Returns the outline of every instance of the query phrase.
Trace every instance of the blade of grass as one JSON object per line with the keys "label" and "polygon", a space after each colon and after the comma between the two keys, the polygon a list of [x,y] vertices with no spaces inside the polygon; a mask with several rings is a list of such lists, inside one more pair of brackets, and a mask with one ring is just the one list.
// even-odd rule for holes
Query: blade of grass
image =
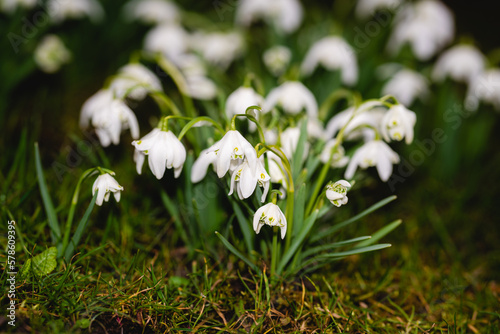
{"label": "blade of grass", "polygon": [[86,227],[92,211],[95,205],[96,200],[98,193],[97,191],[93,197],[81,220],[80,221],[74,234],[69,243],[65,253],[65,257],[66,261],[70,261],[69,260],[73,254],[76,247],[79,243],[82,235]]}
{"label": "blade of grass", "polygon": [[308,250],[303,252],[302,257],[305,258],[316,253],[320,253],[320,252],[344,246],[353,243],[371,239],[371,236],[361,236],[363,237],[359,237],[342,241],[314,247],[309,249]]}
{"label": "blade of grass", "polygon": [[402,223],[402,220],[398,220],[394,221],[380,229],[372,235],[371,239],[365,240],[361,242],[356,245],[357,248],[361,247],[365,247],[373,244],[389,233],[397,227]]}
{"label": "blade of grass", "polygon": [[231,203],[238,222],[243,234],[248,253],[252,258],[254,253],[253,242],[252,238],[253,234],[249,222],[243,213],[243,212],[239,206],[235,201],[231,199]]}
{"label": "blade of grass", "polygon": [[256,272],[260,272],[260,271],[257,266],[248,259],[240,252],[226,239],[218,232],[216,231],[215,233],[217,236],[228,249],[230,251],[244,262]]}

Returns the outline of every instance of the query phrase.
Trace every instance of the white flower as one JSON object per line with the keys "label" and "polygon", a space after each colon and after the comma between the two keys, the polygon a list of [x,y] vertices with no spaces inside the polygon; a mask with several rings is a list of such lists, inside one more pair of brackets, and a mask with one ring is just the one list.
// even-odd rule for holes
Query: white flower
{"label": "white flower", "polygon": [[398,12],[394,20],[395,24],[392,34],[389,40],[388,47],[389,51],[394,54],[399,51],[404,44],[409,43],[416,57],[420,60],[424,61],[429,59],[454,39],[454,20],[452,12],[441,2],[433,0],[424,0],[409,4]]}
{"label": "white flower", "polygon": [[314,43],[307,53],[301,67],[302,74],[308,75],[312,74],[318,65],[321,65],[330,71],[337,70],[341,71],[342,82],[347,85],[353,85],[357,82],[358,76],[358,70],[356,57],[353,49],[343,38],[335,36],[329,36],[331,37],[326,37]]}
{"label": "white flower", "polygon": [[279,138],[277,129],[273,128],[275,129],[268,129],[264,130],[264,134],[265,142],[270,145],[274,145],[277,144]]}
{"label": "white flower", "polygon": [[395,9],[401,4],[402,0],[358,0],[356,8],[356,16],[362,19],[365,19],[374,14],[378,11],[384,9],[388,9],[390,10]]}
{"label": "white flower", "polygon": [[382,95],[392,95],[398,99],[398,101],[405,105],[411,105],[416,98],[424,99],[429,95],[428,82],[426,78],[418,72],[408,69],[401,69],[386,83],[382,89]]}
{"label": "white flower", "polygon": [[382,120],[381,125],[381,132],[384,139],[388,142],[392,140],[401,141],[404,137],[407,144],[409,144],[413,141],[414,135],[414,128],[416,121],[416,114],[412,111],[408,110],[404,105],[399,104],[393,106],[387,111]]}
{"label": "white flower", "polygon": [[207,77],[203,75],[187,75],[185,78],[187,86],[187,95],[193,98],[203,100],[211,100],[215,98],[217,94],[217,87],[213,81]]}
{"label": "white flower", "polygon": [[186,157],[186,150],[178,138],[170,131],[163,131],[157,128],[155,128],[147,135],[140,140],[131,142],[137,150],[148,156],[148,160],[149,166],[153,174],[159,179],[163,177],[166,169],[174,168],[174,177],[178,178],[182,170]]}
{"label": "white flower", "polygon": [[278,76],[284,73],[290,62],[292,55],[290,49],[284,46],[276,45],[265,51],[263,55],[263,61],[268,70],[275,76]]}
{"label": "white flower", "polygon": [[309,137],[319,139],[324,139],[325,131],[323,124],[318,118],[309,118],[307,121],[307,132]]}
{"label": "white flower", "polygon": [[203,58],[209,63],[225,69],[231,64],[231,62],[242,54],[244,45],[242,37],[239,33],[234,32],[228,33],[220,33],[222,32],[210,33],[198,32],[190,36],[190,45],[192,49],[200,53]]}
{"label": "white flower", "polygon": [[241,200],[248,198],[253,194],[257,184],[263,188],[263,193],[261,198],[261,202],[264,202],[269,190],[270,182],[270,177],[264,167],[263,160],[258,158],[254,169],[251,168],[247,161],[245,161],[234,170],[231,179],[231,183],[229,195],[233,193],[235,186],[237,191],[238,195]]}
{"label": "white flower", "polygon": [[134,20],[138,20],[148,24],[154,24],[175,23],[180,21],[180,15],[178,7],[173,2],[162,0],[132,0],[125,5],[123,10],[126,18],[130,21]]}
{"label": "white flower", "polygon": [[126,96],[136,100],[140,100],[144,99],[148,92],[161,91],[162,89],[161,82],[156,76],[156,75],[143,65],[138,63],[133,64],[128,64],[119,69],[117,76],[111,82],[109,89],[113,91],[116,96],[122,98]]}
{"label": "white flower", "polygon": [[160,53],[175,64],[180,63],[188,49],[188,34],[181,26],[174,24],[161,24],[149,31],[146,35],[144,41],[144,50],[155,53]]}
{"label": "white flower", "polygon": [[433,80],[440,82],[449,77],[456,81],[467,83],[471,83],[474,78],[484,70],[485,66],[486,58],[476,47],[469,45],[457,45],[443,52],[436,62],[433,69],[432,74]]}
{"label": "white flower", "polygon": [[340,180],[331,185],[331,184],[327,186],[326,195],[327,199],[334,205],[338,207],[347,204],[348,201],[347,192],[351,185],[350,183],[344,180]]}
{"label": "white flower", "polygon": [[71,58],[71,53],[66,47],[62,41],[58,36],[54,35],[46,35],[40,42],[35,50],[34,55],[35,61],[42,71],[49,73],[53,73],[58,71],[63,64],[68,63]]}
{"label": "white flower", "polygon": [[226,103],[225,110],[226,116],[230,119],[237,114],[245,114],[248,107],[253,106],[262,106],[264,103],[264,98],[256,92],[253,88],[249,87],[240,87],[228,96]]}
{"label": "white flower", "polygon": [[106,173],[98,176],[93,185],[92,190],[92,194],[94,197],[95,192],[98,192],[96,200],[96,204],[100,206],[103,204],[103,200],[107,202],[109,201],[110,193],[113,193],[116,201],[120,202],[121,192],[124,188],[118,184],[118,183],[113,177],[114,173],[110,174]]}
{"label": "white flower", "polygon": [[356,140],[360,138],[365,138],[365,140],[371,140],[374,136],[374,132],[372,128],[378,129],[381,120],[387,109],[381,107],[382,104],[378,101],[368,101],[355,108],[356,107],[351,107],[337,114],[328,121],[324,136],[325,139],[332,139],[345,125],[344,135],[346,140]]}
{"label": "white flower", "polygon": [[[281,148],[283,152],[289,160],[292,160],[298,145],[300,134],[300,128],[296,127],[289,127],[281,133],[280,140],[281,144]],[[306,159],[309,149],[309,143],[306,141],[304,146],[303,159]]]}
{"label": "white flower", "polygon": [[0,1],[0,10],[9,14],[11,14],[15,12],[17,8],[17,7],[21,7],[24,9],[30,9],[34,7],[37,3],[37,0],[4,0]]}
{"label": "white flower", "polygon": [[496,110],[500,110],[500,69],[495,68],[486,71],[475,77],[469,86],[465,102],[465,106],[467,110],[474,111],[478,109],[480,101],[483,101],[492,104]]}
{"label": "white flower", "polygon": [[106,89],[102,89],[88,99],[82,106],[80,120],[80,127],[86,128],[90,120],[103,147],[107,147],[112,143],[116,145],[119,144],[121,131],[130,127],[132,138],[136,140],[139,136],[139,127],[136,116],[128,106],[120,99],[115,99],[112,92]]}
{"label": "white flower", "polygon": [[303,16],[303,9],[299,1],[300,0],[275,0],[271,1],[267,0],[241,0],[237,2],[236,15],[236,23],[243,26],[250,26],[251,23],[259,19],[263,19],[274,25],[277,29],[279,31],[286,33],[292,33],[300,26]]}
{"label": "white flower", "polygon": [[210,164],[214,164],[218,177],[221,178],[227,173],[231,166],[235,168],[243,162],[245,158],[246,158],[252,170],[255,171],[257,159],[257,155],[253,146],[236,130],[231,130],[226,133],[223,138],[207,149],[202,152],[193,166],[192,171],[191,178],[194,182],[203,179],[206,173],[206,170]]}
{"label": "white flower", "polygon": [[285,236],[287,228],[287,223],[286,218],[282,211],[277,205],[272,203],[268,203],[258,209],[254,215],[253,222],[253,228],[257,235],[260,231],[263,225],[276,226],[280,227],[281,231],[281,236],[283,240]]}
{"label": "white flower", "polygon": [[369,167],[376,166],[379,175],[382,181],[386,182],[392,173],[392,164],[399,163],[400,160],[398,155],[384,142],[380,140],[374,140],[364,144],[364,145],[357,150],[351,159],[345,173],[345,179],[352,179],[358,166],[364,169]]}
{"label": "white flower", "polygon": [[266,154],[268,158],[269,175],[270,175],[272,183],[281,184],[283,189],[287,188],[288,183],[286,173],[283,167],[283,164],[281,160],[275,153],[268,151]]}
{"label": "white flower", "polygon": [[318,110],[318,106],[315,98],[309,89],[308,89],[301,83],[297,81],[288,81],[270,91],[266,98],[263,109],[267,111],[272,110],[276,105],[281,106],[284,112],[290,114],[295,115],[305,110],[309,118],[317,118]]}
{"label": "white flower", "polygon": [[78,19],[82,18],[86,16],[90,18],[93,22],[97,22],[101,20],[104,16],[104,11],[102,7],[98,1],[94,0],[67,0],[63,1],[59,0],[49,0],[47,4],[48,13],[51,19],[56,23],[60,23],[67,19]]}
{"label": "white flower", "polygon": [[340,145],[338,145],[332,155],[332,151],[335,146],[336,139],[330,139],[326,144],[320,156],[320,160],[325,164],[329,162],[332,156],[331,162],[331,166],[335,168],[341,168],[346,166],[349,161],[349,157],[345,156],[345,152],[344,148]]}

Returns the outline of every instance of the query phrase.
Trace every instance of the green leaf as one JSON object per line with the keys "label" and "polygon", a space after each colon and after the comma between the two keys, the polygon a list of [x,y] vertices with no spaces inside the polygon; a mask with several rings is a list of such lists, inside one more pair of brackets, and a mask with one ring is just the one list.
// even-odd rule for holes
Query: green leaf
{"label": "green leaf", "polygon": [[60,228],[55,209],[50,196],[48,190],[43,172],[40,155],[38,147],[38,143],[35,143],[35,160],[37,176],[40,190],[45,209],[48,219],[49,226],[51,231],[52,242],[58,246],[58,250],[62,252],[61,248],[63,244],[60,244],[61,234]]}
{"label": "green leaf", "polygon": [[302,168],[304,149],[305,151],[305,146],[307,139],[307,119],[302,122],[300,130],[300,134],[296,149],[293,155],[293,159],[291,168],[292,168],[293,179],[296,180],[301,172]]}
{"label": "green leaf", "polygon": [[20,277],[30,277],[31,275],[37,278],[48,275],[50,273],[56,268],[57,264],[56,257],[57,259],[57,251],[56,247],[51,247],[46,250],[40,254],[28,260],[22,268],[20,272]]}
{"label": "green leaf", "polygon": [[305,258],[314,254],[318,254],[324,251],[344,246],[353,243],[371,239],[371,236],[361,236],[363,237],[359,237],[347,240],[342,241],[314,247],[309,249],[308,250],[303,252],[302,257]]}
{"label": "green leaf", "polygon": [[244,262],[256,272],[260,272],[259,268],[253,263],[248,259],[240,252],[226,239],[218,232],[216,231],[215,233],[217,236],[228,249],[230,251]]}
{"label": "green leaf", "polygon": [[250,222],[247,218],[243,213],[243,212],[235,200],[231,199],[231,203],[238,222],[241,230],[242,230],[243,235],[247,249],[247,254],[252,256],[254,248],[253,247],[253,233]]}
{"label": "green leaf", "polygon": [[98,193],[97,191],[93,197],[90,203],[78,225],[76,231],[71,239],[65,252],[65,257],[66,261],[69,261],[74,252],[75,249],[79,242],[87,224],[91,213],[94,207]]}
{"label": "green leaf", "polygon": [[371,239],[365,240],[357,244],[356,247],[365,247],[370,245],[378,241],[397,227],[403,222],[399,219],[385,226],[376,232],[372,235]]}
{"label": "green leaf", "polygon": [[322,255],[318,256],[321,258],[342,257],[368,252],[382,249],[386,248],[391,247],[391,244],[376,244],[378,245],[374,245],[365,247],[356,248],[346,251],[327,254]]}
{"label": "green leaf", "polygon": [[294,231],[291,231],[294,237],[301,230],[304,222],[304,217],[306,201],[306,186],[304,182],[295,194],[294,213],[293,211],[294,217]]}
{"label": "green leaf", "polygon": [[317,234],[310,239],[312,243],[332,234],[350,224],[377,210],[378,209],[395,200],[398,197],[394,195],[395,196],[390,196],[382,200],[371,206],[357,215],[346,220],[340,223],[336,224],[330,228]]}

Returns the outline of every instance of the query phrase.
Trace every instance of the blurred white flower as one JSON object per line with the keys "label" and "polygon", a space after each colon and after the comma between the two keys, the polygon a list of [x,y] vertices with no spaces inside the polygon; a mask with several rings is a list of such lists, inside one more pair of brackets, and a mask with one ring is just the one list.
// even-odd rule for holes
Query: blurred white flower
{"label": "blurred white flower", "polygon": [[440,83],[447,77],[460,82],[469,83],[485,69],[486,58],[477,48],[471,45],[457,45],[443,52],[435,63],[432,73],[432,79]]}
{"label": "blurred white flower", "polygon": [[345,180],[340,180],[327,186],[326,195],[327,199],[334,205],[338,207],[347,204],[348,201],[347,192],[351,186],[351,184]]}
{"label": "blurred white flower", "polygon": [[500,69],[494,68],[484,72],[475,77],[469,86],[465,101],[465,108],[470,111],[475,111],[478,109],[480,101],[486,102],[492,104],[496,110],[500,110]]}
{"label": "blurred white flower", "polygon": [[113,177],[114,173],[112,174],[107,173],[98,176],[93,185],[92,190],[92,196],[97,192],[96,204],[100,206],[103,204],[103,201],[108,202],[111,192],[114,196],[116,201],[118,202],[120,201],[121,193],[124,189]]}
{"label": "blurred white flower", "polygon": [[125,17],[130,21],[137,20],[147,24],[153,24],[151,25],[170,23],[176,23],[180,21],[180,15],[178,7],[173,2],[164,0],[132,0],[125,4],[123,9]]}
{"label": "blurred white flower", "polygon": [[240,87],[229,95],[226,102],[225,109],[226,116],[230,119],[237,114],[245,114],[248,107],[253,106],[258,106],[262,107],[264,103],[264,98],[256,92],[253,88],[249,87]]}
{"label": "blurred white flower", "polygon": [[288,183],[284,168],[283,169],[283,164],[281,160],[275,153],[269,151],[265,153],[267,154],[268,160],[269,174],[271,178],[271,182],[277,184],[281,184],[284,190],[286,188]]}
{"label": "blurred white flower", "polygon": [[88,16],[92,22],[99,22],[105,16],[104,11],[100,3],[96,0],[67,0],[63,1],[59,0],[48,0],[47,5],[48,13],[53,22],[60,23],[67,19],[80,19]]}
{"label": "blurred white flower", "polygon": [[[298,145],[300,134],[300,127],[289,127],[284,131],[282,132],[280,138],[281,148],[283,152],[289,160],[292,160]],[[303,159],[306,159],[309,151],[309,143],[306,141],[304,146]]]}
{"label": "blurred white flower", "polygon": [[112,143],[116,145],[119,144],[121,131],[130,128],[132,138],[136,140],[139,136],[139,126],[136,116],[123,100],[114,98],[113,94],[110,90],[102,89],[89,98],[82,106],[80,118],[80,127],[86,128],[90,120],[103,147],[107,147]]}
{"label": "blurred white flower", "polygon": [[190,48],[201,54],[202,57],[210,64],[221,67],[222,69],[226,69],[234,60],[242,54],[244,45],[242,36],[238,33],[234,32],[226,33],[219,32],[213,33],[197,32],[190,36]]}
{"label": "blurred white flower", "polygon": [[263,108],[264,110],[268,111],[272,110],[275,106],[281,106],[284,112],[290,114],[295,115],[305,110],[309,118],[317,118],[318,112],[318,106],[315,98],[311,91],[304,86],[301,82],[295,81],[288,81],[271,90],[266,99]]}
{"label": "blurred white flower", "polygon": [[285,216],[281,210],[277,205],[272,203],[268,203],[257,210],[254,215],[253,222],[253,228],[257,235],[260,231],[263,225],[276,226],[280,227],[281,231],[281,238],[284,239],[287,231],[287,221]]}
{"label": "blurred white flower", "polygon": [[245,158],[253,171],[256,169],[257,155],[254,147],[236,130],[231,130],[226,133],[222,139],[217,142],[208,149],[202,151],[200,155],[194,164],[192,170],[191,178],[193,182],[203,179],[206,174],[206,170],[210,164],[213,164],[219,178],[222,178],[230,169],[233,170],[243,162]]}
{"label": "blurred white flower", "polygon": [[387,111],[382,120],[381,125],[381,133],[383,137],[386,142],[390,142],[392,140],[401,141],[404,137],[406,144],[410,144],[413,140],[414,136],[414,128],[416,121],[416,115],[413,111],[409,110],[403,105],[399,104],[393,106]]}
{"label": "blurred white flower", "polygon": [[278,31],[286,33],[292,33],[300,26],[303,16],[303,9],[299,0],[275,0],[271,1],[267,0],[241,0],[237,2],[236,14],[235,18],[237,24],[244,26],[249,26],[253,22],[262,19],[275,26]]}
{"label": "blurred white flower", "polygon": [[382,89],[382,95],[393,95],[400,102],[405,105],[411,105],[416,98],[425,99],[429,94],[428,86],[429,86],[428,80],[418,72],[406,68],[400,70],[386,83]]}
{"label": "blurred white flower", "polygon": [[345,175],[345,179],[352,179],[358,166],[363,169],[370,167],[376,166],[379,175],[382,181],[386,182],[392,174],[393,164],[399,163],[400,160],[398,155],[384,142],[380,140],[374,140],[366,143],[355,152],[350,161],[346,170]]}
{"label": "blurred white flower", "polygon": [[358,0],[357,6],[355,11],[358,18],[365,19],[375,14],[377,11],[385,9],[392,10],[396,9],[402,2],[402,0]]}
{"label": "blurred white flower", "polygon": [[146,35],[144,41],[144,50],[155,53],[160,53],[175,64],[178,65],[182,60],[188,49],[188,33],[180,25],[174,24],[161,24],[149,31]]}
{"label": "blurred white flower", "polygon": [[58,36],[54,35],[46,35],[40,42],[35,50],[34,54],[34,58],[39,68],[43,71],[47,73],[55,73],[60,69],[62,65],[69,62],[71,58],[71,53],[66,47],[62,41]]}
{"label": "blurred white flower", "polygon": [[263,159],[257,159],[255,168],[253,170],[246,160],[233,171],[231,179],[231,183],[229,195],[233,193],[235,186],[237,191],[238,195],[241,200],[245,199],[251,196],[255,190],[257,184],[263,188],[263,193],[261,198],[261,202],[264,202],[270,187],[270,177],[264,167]]}
{"label": "blurred white flower", "polygon": [[[174,168],[174,177],[178,178],[182,170],[186,157],[186,151],[183,145],[177,137],[170,131],[163,131],[155,127],[150,133],[139,140],[131,142],[137,150],[148,157],[148,163],[152,173],[159,179],[163,177],[166,169]],[[137,168],[138,170],[142,169],[142,163],[144,159],[137,161]]]}
{"label": "blurred white flower", "polygon": [[276,45],[266,50],[263,55],[263,61],[268,70],[275,76],[279,76],[285,72],[290,62],[292,55],[290,49],[284,46]]}
{"label": "blurred white flower", "polygon": [[277,144],[278,140],[278,131],[275,129],[266,129],[264,132],[264,136],[266,144],[273,145]]}
{"label": "blurred white flower", "polygon": [[304,75],[308,75],[312,74],[318,65],[321,65],[330,71],[337,70],[341,71],[342,82],[347,85],[353,85],[357,82],[358,76],[358,67],[354,49],[342,38],[335,36],[329,36],[331,37],[326,37],[314,43],[307,53],[301,66],[301,70]]}
{"label": "blurred white flower", "polygon": [[162,86],[160,81],[156,75],[143,65],[138,63],[133,64],[128,64],[119,69],[118,74],[113,79],[110,85],[109,89],[114,92],[115,96],[122,98],[129,97],[136,100],[143,100],[149,92],[162,91]]}
{"label": "blurred white flower", "polygon": [[190,97],[202,100],[210,100],[215,98],[217,94],[217,87],[213,81],[207,77],[202,75],[187,75],[185,78],[187,86],[187,93]]}
{"label": "blurred white flower", "polygon": [[332,158],[331,163],[331,167],[337,168],[341,168],[346,166],[349,161],[349,157],[345,156],[345,151],[342,145],[338,145],[332,153],[332,151],[335,146],[337,139],[334,138],[329,140],[325,145],[321,154],[320,157],[321,162],[325,164],[329,162],[331,156]]}
{"label": "blurred white flower", "polygon": [[22,8],[27,10],[32,8],[36,5],[38,1],[36,0],[3,0],[1,1],[0,2],[0,11],[10,14],[14,13],[18,7],[22,7]]}
{"label": "blurred white flower", "polygon": [[374,138],[374,129],[378,130],[383,116],[385,114],[386,110],[379,101],[369,101],[362,104],[356,108],[352,107],[340,112],[331,118],[327,123],[324,138],[327,139],[332,139],[345,125],[344,138],[347,140],[356,140],[362,138],[366,140],[370,140]]}
{"label": "blurred white flower", "polygon": [[424,0],[408,4],[397,13],[394,20],[395,24],[393,31],[388,43],[388,50],[394,54],[398,52],[404,44],[409,43],[417,59],[424,61],[429,59],[453,40],[455,31],[453,14],[442,2],[435,0]]}
{"label": "blurred white flower", "polygon": [[307,121],[307,132],[309,137],[312,138],[320,139],[324,139],[325,134],[325,130],[322,122],[317,118],[309,118]]}

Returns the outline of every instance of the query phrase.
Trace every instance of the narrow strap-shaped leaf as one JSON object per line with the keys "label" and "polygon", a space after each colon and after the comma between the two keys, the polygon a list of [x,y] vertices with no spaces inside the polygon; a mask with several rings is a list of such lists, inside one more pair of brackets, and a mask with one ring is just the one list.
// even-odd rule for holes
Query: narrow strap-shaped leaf
{"label": "narrow strap-shaped leaf", "polygon": [[319,246],[314,247],[307,250],[302,253],[302,258],[305,258],[314,254],[318,253],[318,254],[324,251],[344,246],[353,243],[371,239],[371,236],[361,236],[363,237],[359,237],[351,239],[341,241]]}
{"label": "narrow strap-shaped leaf", "polygon": [[318,257],[322,258],[339,257],[343,257],[373,251],[383,249],[389,247],[391,247],[391,244],[375,244],[377,245],[373,245],[365,247],[355,248],[347,251],[332,253],[320,255]]}
{"label": "narrow strap-shaped leaf", "polygon": [[292,168],[293,180],[297,180],[298,176],[302,170],[303,156],[307,139],[307,120],[304,120],[301,125],[299,139],[297,144],[296,149],[293,155]]}
{"label": "narrow strap-shaped leaf", "polygon": [[90,203],[78,225],[76,230],[74,234],[69,243],[65,252],[65,257],[66,261],[69,261],[74,252],[75,248],[79,243],[82,235],[86,227],[92,211],[95,205],[96,200],[98,193],[96,191]]}
{"label": "narrow strap-shaped leaf", "polygon": [[394,221],[380,229],[372,235],[372,238],[368,240],[365,240],[357,244],[356,247],[365,247],[375,243],[376,242],[389,233],[397,227],[402,223],[402,220],[398,220]]}
{"label": "narrow strap-shaped leaf", "polygon": [[248,259],[240,252],[226,239],[218,232],[216,231],[215,233],[217,236],[222,242],[226,248],[244,262],[256,272],[260,272],[260,271],[257,266]]}
{"label": "narrow strap-shaped leaf", "polygon": [[233,200],[231,200],[231,203],[238,222],[241,230],[242,230],[244,240],[248,251],[247,253],[251,256],[252,256],[254,248],[253,247],[252,233],[251,224],[247,218],[246,218],[238,204]]}
{"label": "narrow strap-shaped leaf", "polygon": [[38,143],[35,143],[35,158],[36,170],[40,191],[48,219],[49,226],[51,231],[51,235],[53,244],[58,246],[58,251],[61,252],[62,243],[60,244],[61,233],[59,224],[53,203],[49,194],[45,179],[43,172],[40,155],[38,147]]}
{"label": "narrow strap-shaped leaf", "polygon": [[340,223],[336,224],[328,229],[319,233],[311,238],[311,242],[315,242],[322,238],[330,235],[342,228],[360,219],[374,211],[378,209],[395,200],[398,197],[394,195],[395,196],[390,196],[382,200],[371,206],[357,215],[346,220]]}
{"label": "narrow strap-shaped leaf", "polygon": [[164,190],[161,190],[160,196],[165,207],[171,216],[174,220],[174,223],[176,226],[177,231],[182,239],[187,246],[191,245],[190,240],[189,240],[181,221],[180,215],[177,207],[170,199]]}

